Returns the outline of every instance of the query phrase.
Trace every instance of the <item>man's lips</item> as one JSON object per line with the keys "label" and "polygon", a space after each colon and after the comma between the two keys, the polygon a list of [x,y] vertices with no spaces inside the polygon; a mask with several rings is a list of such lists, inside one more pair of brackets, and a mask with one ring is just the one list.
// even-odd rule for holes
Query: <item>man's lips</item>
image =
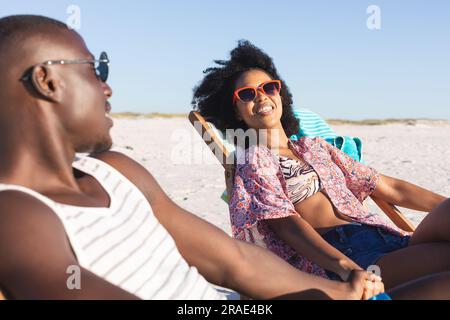
{"label": "man's lips", "polygon": [[113,121],[110,115],[110,112],[112,108],[111,107],[111,106],[109,102],[106,102],[105,107],[105,116],[109,123],[110,127],[114,126],[113,125]]}

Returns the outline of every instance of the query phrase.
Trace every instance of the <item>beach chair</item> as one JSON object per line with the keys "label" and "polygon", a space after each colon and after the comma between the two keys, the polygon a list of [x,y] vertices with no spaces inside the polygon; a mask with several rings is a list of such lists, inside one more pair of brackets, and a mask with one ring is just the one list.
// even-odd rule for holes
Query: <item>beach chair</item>
{"label": "beach chair", "polygon": [[[227,193],[227,199],[230,199],[232,190],[235,170],[234,161],[230,161],[234,156],[234,145],[230,144],[223,136],[225,135],[196,111],[191,111],[189,115],[189,120],[204,141],[213,152],[225,170],[225,178]],[[415,230],[414,226],[394,205],[390,204],[385,201],[375,197],[371,196],[372,199],[378,206],[392,221],[396,226],[405,231],[410,232]]]}

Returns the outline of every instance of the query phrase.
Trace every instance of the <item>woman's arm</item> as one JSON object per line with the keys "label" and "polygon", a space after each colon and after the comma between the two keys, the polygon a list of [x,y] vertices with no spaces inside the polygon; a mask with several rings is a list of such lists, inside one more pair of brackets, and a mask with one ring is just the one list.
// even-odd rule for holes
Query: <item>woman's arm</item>
{"label": "woman's arm", "polygon": [[284,241],[301,255],[306,258],[314,262],[322,267],[339,275],[345,282],[348,278],[351,270],[362,270],[362,268],[323,239],[312,226],[299,215],[282,218],[266,220],[272,230]]}
{"label": "woman's arm", "polygon": [[380,175],[380,178],[372,195],[388,202],[392,204],[411,209],[420,211],[429,212],[447,198],[442,196],[408,182],[398,179],[390,177],[384,175]]}

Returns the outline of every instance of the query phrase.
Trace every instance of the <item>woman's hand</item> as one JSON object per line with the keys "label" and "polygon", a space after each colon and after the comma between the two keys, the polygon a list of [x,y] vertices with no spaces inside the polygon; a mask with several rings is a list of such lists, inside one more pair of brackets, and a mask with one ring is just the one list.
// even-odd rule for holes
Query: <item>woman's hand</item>
{"label": "woman's hand", "polygon": [[348,298],[355,300],[366,300],[372,297],[384,292],[384,285],[380,277],[370,272],[358,270],[355,270],[350,273],[348,284],[349,288],[349,294]]}
{"label": "woman's hand", "polygon": [[365,284],[365,288],[362,299],[367,300],[375,296],[384,292],[385,291],[384,284],[382,281],[381,277],[369,272],[369,279],[366,280]]}

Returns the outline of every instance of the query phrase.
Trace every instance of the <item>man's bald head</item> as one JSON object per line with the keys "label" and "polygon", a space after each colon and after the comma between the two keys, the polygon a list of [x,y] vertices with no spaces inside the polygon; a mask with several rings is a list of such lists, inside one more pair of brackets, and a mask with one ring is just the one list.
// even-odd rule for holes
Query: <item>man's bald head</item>
{"label": "man's bald head", "polygon": [[48,17],[36,15],[12,15],[0,19],[0,38],[13,35],[14,33],[25,32],[33,32],[33,30],[37,30],[42,27],[53,27],[67,28],[67,25],[57,20]]}
{"label": "man's bald head", "polygon": [[[0,106],[2,106],[9,100],[17,101],[18,97],[30,97],[35,93],[29,91],[24,95],[24,90],[26,86],[20,80],[29,70],[34,65],[41,63],[46,60],[57,59],[52,55],[66,54],[67,48],[80,47],[84,47],[84,43],[76,32],[69,30],[65,24],[59,21],[44,16],[28,15],[17,15],[5,17],[0,19],[0,70],[3,70],[0,74]],[[75,42],[82,42],[82,44],[77,46]]]}
{"label": "man's bald head", "polygon": [[57,60],[92,60],[93,58],[81,36],[61,22],[50,18],[39,16],[22,15],[7,17],[0,19],[0,84],[0,143],[2,135],[19,136],[18,132],[30,132],[30,140],[37,136],[36,131],[46,135],[51,130],[70,139],[76,150],[100,149],[94,145],[110,146],[110,121],[105,116],[107,100],[112,94],[110,87],[99,79],[94,68],[94,63],[66,64],[47,64],[46,61]]}
{"label": "man's bald head", "polygon": [[[15,15],[5,17],[0,19],[0,68],[6,77],[11,69],[15,71],[26,72],[22,68],[27,68],[37,63],[42,63],[41,59],[49,60],[56,57],[49,56],[49,53],[57,54],[60,49],[56,50],[55,45],[63,45],[68,43],[83,42],[82,47],[84,43],[79,35],[74,31],[69,29],[66,24],[48,17],[32,15]],[[6,80],[4,77],[0,80]],[[12,75],[18,77],[14,73]]]}
{"label": "man's bald head", "polygon": [[8,16],[0,19],[0,51],[3,58],[7,58],[12,55],[9,53],[20,51],[24,42],[36,36],[48,35],[49,36],[54,35],[59,32],[69,30],[66,24],[61,22],[44,16],[28,15],[16,15],[12,16]]}

